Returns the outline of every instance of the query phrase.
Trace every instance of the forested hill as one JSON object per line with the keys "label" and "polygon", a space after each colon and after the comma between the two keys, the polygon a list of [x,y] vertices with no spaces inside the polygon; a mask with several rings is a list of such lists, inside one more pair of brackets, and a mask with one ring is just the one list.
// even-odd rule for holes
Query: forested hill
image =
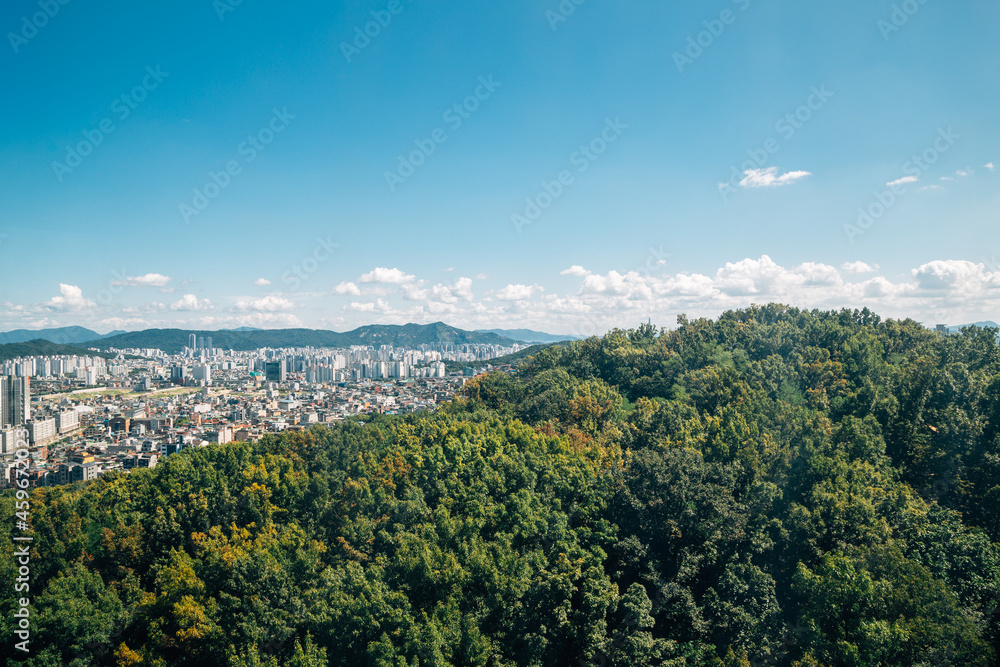
{"label": "forested hill", "polygon": [[15,330],[7,332],[0,332],[0,344],[23,343],[38,340],[44,340],[59,344],[72,345],[79,344],[101,338],[101,334],[86,328],[74,326],[60,328],[33,330]]}
{"label": "forested hill", "polygon": [[[168,457],[154,470],[108,475],[90,484],[36,490],[30,498],[34,535],[31,552],[32,665],[338,665],[617,666],[994,666],[1000,625],[1000,359],[995,330],[969,329],[949,337],[931,333],[913,321],[884,321],[870,312],[807,312],[774,305],[724,313],[717,321],[686,321],[669,333],[646,327],[541,350],[513,375],[496,373],[472,380],[460,398],[435,414],[388,418],[195,450]],[[0,623],[5,637],[13,637],[13,588],[7,584]],[[3,540],[2,581],[15,580],[10,538]],[[1,500],[7,518],[16,511],[9,491]],[[0,650],[14,656],[9,638]]]}
{"label": "forested hill", "polygon": [[369,325],[344,333],[323,330],[295,329],[239,331],[233,330],[211,331],[194,331],[174,329],[154,329],[120,334],[89,343],[104,349],[159,349],[171,354],[179,353],[188,345],[190,333],[202,338],[212,337],[213,347],[243,351],[265,348],[300,347],[318,347],[345,348],[354,345],[384,345],[417,347],[422,344],[440,343],[513,345],[514,341],[495,334],[465,331],[440,322],[426,325]]}
{"label": "forested hill", "polygon": [[115,359],[115,354],[103,352],[95,352],[83,346],[58,344],[42,339],[16,343],[0,344],[0,361],[24,357],[65,355],[72,356],[96,356],[108,359]]}

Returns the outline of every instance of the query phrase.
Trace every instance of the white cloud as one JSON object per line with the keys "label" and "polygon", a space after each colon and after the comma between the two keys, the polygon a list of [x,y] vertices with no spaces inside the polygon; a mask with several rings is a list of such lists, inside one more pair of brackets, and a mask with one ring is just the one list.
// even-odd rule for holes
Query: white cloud
{"label": "white cloud", "polygon": [[964,170],[961,169],[956,171],[956,175],[963,178],[971,175],[974,173],[972,169],[968,168]]}
{"label": "white cloud", "polygon": [[243,299],[237,300],[236,309],[242,311],[273,312],[289,311],[295,308],[295,303],[288,299],[280,296],[271,295],[257,299]]}
{"label": "white cloud", "polygon": [[807,287],[830,287],[835,286],[842,282],[839,271],[833,266],[810,262],[805,262],[794,270],[803,280],[802,284]]}
{"label": "white cloud", "polygon": [[699,274],[679,274],[675,276],[666,278],[662,284],[654,287],[659,297],[675,297],[687,300],[694,299],[706,299],[720,294],[715,288],[713,281],[710,277]]}
{"label": "white cloud", "polygon": [[[571,289],[555,292],[543,285],[501,282],[502,289],[477,295],[475,279],[463,277],[451,282],[431,282],[414,277],[403,284],[368,284],[342,283],[338,291],[354,298],[335,313],[328,312],[330,293],[296,293],[293,299],[276,294],[258,299],[251,296],[232,299],[233,307],[221,310],[206,298],[189,294],[174,303],[115,303],[113,312],[102,313],[101,318],[114,328],[254,326],[263,327],[303,326],[296,316],[309,312],[308,326],[330,326],[342,331],[375,321],[394,324],[441,321],[463,328],[527,328],[574,335],[601,334],[614,327],[630,328],[650,319],[657,324],[671,326],[680,312],[694,317],[714,317],[727,310],[774,302],[810,309],[869,308],[883,316],[955,324],[996,318],[1000,308],[1000,269],[966,260],[946,259],[931,261],[901,273],[897,265],[889,275],[873,263],[850,261],[834,266],[812,260],[783,266],[766,255],[729,262],[720,268],[701,272],[653,273],[646,271],[608,271],[603,274],[571,268],[554,282],[575,281]],[[59,297],[32,306],[0,302],[0,318],[12,328],[38,328],[80,323],[81,317],[73,310],[91,304],[77,286],[61,285]],[[325,311],[322,323],[313,314]]]}
{"label": "white cloud", "polygon": [[876,298],[896,296],[902,293],[904,288],[895,285],[883,277],[879,276],[863,283],[860,286],[862,296],[869,298]]}
{"label": "white cloud", "polygon": [[347,295],[360,296],[361,294],[360,290],[356,284],[352,282],[342,282],[334,288],[334,292],[338,295]]}
{"label": "white cloud", "polygon": [[353,302],[344,308],[347,310],[351,310],[361,312],[374,312],[378,311],[383,313],[390,312],[392,309],[388,302],[383,299],[378,299],[373,303],[365,303]]}
{"label": "white cloud", "polygon": [[259,278],[254,281],[254,285],[259,286],[267,286],[271,285],[271,281],[264,278]]}
{"label": "white cloud", "polygon": [[60,295],[52,298],[44,305],[50,309],[63,312],[80,310],[86,308],[93,308],[96,303],[83,297],[81,288],[77,286],[64,284],[59,284]]}
{"label": "white cloud", "polygon": [[537,286],[528,286],[521,284],[510,284],[505,287],[496,293],[496,299],[503,301],[520,301],[529,299],[538,289]]}
{"label": "white cloud", "polygon": [[379,267],[370,272],[363,275],[359,278],[359,282],[364,283],[391,284],[401,285],[413,282],[416,276],[406,274],[397,268],[390,269]]}
{"label": "white cloud", "polygon": [[793,281],[791,273],[776,264],[767,255],[763,255],[759,260],[748,259],[733,263],[728,263],[722,268],[717,271],[714,286],[724,293],[733,296],[747,296],[781,290]]}
{"label": "white cloud", "polygon": [[451,314],[458,313],[459,311],[456,305],[450,303],[430,302],[427,305],[428,312],[438,315],[443,314]]}
{"label": "white cloud", "polygon": [[639,273],[633,271],[622,275],[616,271],[612,270],[605,276],[594,274],[589,274],[584,277],[584,281],[580,291],[581,294],[612,295],[633,299],[650,299],[654,296],[651,288]]}
{"label": "white cloud", "polygon": [[126,277],[122,280],[115,281],[111,284],[118,286],[141,286],[164,287],[173,279],[171,277],[156,273],[148,273],[142,276]]}
{"label": "white cloud", "polygon": [[591,274],[591,272],[578,265],[574,265],[567,269],[561,272],[560,275],[565,275],[583,277]]}
{"label": "white cloud", "polygon": [[171,310],[176,311],[201,311],[211,309],[211,302],[207,299],[198,299],[194,294],[186,294],[181,299],[170,306]]}
{"label": "white cloud", "polygon": [[454,285],[438,284],[432,287],[430,291],[430,297],[434,300],[427,303],[429,308],[433,308],[443,304],[453,304],[461,300],[469,302],[474,301],[474,294],[472,290],[473,280],[467,277],[461,277],[456,281]]}
{"label": "white cloud", "polygon": [[375,303],[368,303],[352,302],[345,308],[350,310],[362,312],[374,312],[375,308]]}
{"label": "white cloud", "polygon": [[876,265],[872,266],[862,261],[856,261],[854,262],[846,262],[840,267],[846,272],[852,274],[871,273],[877,271],[879,267]]}
{"label": "white cloud", "polygon": [[740,181],[739,186],[746,188],[775,187],[788,185],[812,175],[812,172],[802,171],[795,171],[779,174],[778,167],[770,167],[765,169],[752,169],[744,171],[744,178]]}
{"label": "white cloud", "polygon": [[402,288],[404,298],[411,301],[423,301],[427,299],[428,293],[426,289],[421,289],[417,284],[405,284],[401,286]]}
{"label": "white cloud", "polygon": [[916,176],[907,176],[891,181],[886,184],[889,187],[894,187],[899,185],[903,185],[918,182],[920,179]]}
{"label": "white cloud", "polygon": [[98,329],[107,332],[114,330],[121,330],[132,331],[145,329],[155,327],[154,323],[142,318],[132,318],[110,317],[99,321]]}
{"label": "white cloud", "polygon": [[451,289],[452,293],[457,297],[466,301],[471,302],[474,300],[474,294],[472,290],[473,280],[467,277],[460,277]]}
{"label": "white cloud", "polygon": [[925,264],[911,271],[921,290],[936,291],[951,291],[961,293],[969,296],[995,285],[999,276],[987,272],[984,265],[962,260],[937,260]]}
{"label": "white cloud", "polygon": [[993,162],[991,162],[984,165],[984,166],[991,172],[995,170],[995,166]]}

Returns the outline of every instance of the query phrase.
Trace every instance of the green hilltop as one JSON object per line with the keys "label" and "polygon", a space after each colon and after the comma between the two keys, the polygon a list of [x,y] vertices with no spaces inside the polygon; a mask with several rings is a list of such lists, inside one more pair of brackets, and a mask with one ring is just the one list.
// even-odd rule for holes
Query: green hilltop
{"label": "green hilltop", "polygon": [[[469,380],[456,400],[429,414],[354,417],[341,424],[180,452],[150,470],[107,474],[89,483],[34,489],[30,494],[30,653],[27,664],[293,666],[346,665],[701,667],[995,666],[1000,642],[1000,352],[994,330],[971,328],[945,337],[911,321],[884,320],[868,310],[825,312],[771,305],[726,312],[715,321],[680,318],[676,331],[645,326],[533,351],[519,361],[517,373],[492,373]],[[0,579],[13,583],[18,576],[13,518],[1,543]],[[20,605],[12,585],[0,597],[0,633],[14,638]],[[3,516],[14,517],[18,500],[11,490],[0,495]],[[10,664],[19,657],[10,639],[0,644],[0,655]]]}

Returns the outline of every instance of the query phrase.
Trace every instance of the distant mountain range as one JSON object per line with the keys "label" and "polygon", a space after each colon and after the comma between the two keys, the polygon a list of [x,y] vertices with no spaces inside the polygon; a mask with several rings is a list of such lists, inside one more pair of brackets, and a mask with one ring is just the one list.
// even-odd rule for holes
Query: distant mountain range
{"label": "distant mountain range", "polygon": [[[344,333],[325,330],[299,329],[266,330],[247,327],[215,331],[199,331],[176,329],[152,329],[132,332],[114,331],[104,335],[83,327],[76,326],[38,330],[18,330],[0,334],[0,345],[44,341],[60,345],[80,345],[102,349],[117,348],[155,348],[170,353],[180,352],[189,342],[190,333],[203,338],[212,336],[213,347],[243,351],[269,347],[348,347],[352,345],[389,345],[400,347],[447,342],[459,344],[492,344],[509,346],[515,343],[550,343],[577,340],[577,336],[557,335],[525,329],[500,329],[467,331],[438,322],[426,325],[369,325]],[[50,354],[71,354],[74,352],[53,352]]]}
{"label": "distant mountain range", "polygon": [[512,345],[517,341],[494,333],[465,331],[439,322],[426,325],[369,325],[345,333],[323,330],[302,329],[197,331],[174,329],[154,329],[120,334],[91,341],[90,345],[104,349],[113,348],[156,348],[168,353],[178,353],[188,344],[190,333],[202,337],[212,337],[212,347],[242,351],[253,350],[266,347],[348,347],[352,345],[390,345],[398,347],[414,347],[423,344],[443,343]]}
{"label": "distant mountain range", "polygon": [[509,330],[501,329],[491,329],[489,330],[476,330],[477,333],[493,333],[519,342],[528,343],[547,343],[577,340],[582,338],[578,336],[550,334],[526,329],[513,329]]}
{"label": "distant mountain range", "polygon": [[124,333],[124,331],[114,331],[104,335],[83,327],[75,326],[37,330],[17,330],[4,333],[0,333],[0,345],[42,340],[64,345],[80,344]]}
{"label": "distant mountain range", "polygon": [[[152,329],[132,332],[114,331],[103,335],[84,327],[74,326],[37,330],[18,330],[0,333],[0,346],[14,344],[45,341],[59,345],[78,345],[101,348],[157,348],[169,353],[179,353],[188,343],[189,335],[193,333],[200,337],[212,337],[214,347],[242,351],[270,347],[348,347],[352,345],[389,345],[400,347],[447,342],[462,344],[495,344],[500,345],[550,343],[579,340],[580,336],[551,334],[528,329],[495,329],[467,331],[438,322],[426,325],[369,325],[344,333],[325,330],[299,329],[268,330],[245,327],[215,331],[198,331],[175,329]],[[949,334],[970,326],[1000,329],[1000,325],[991,320],[966,325],[948,326]],[[41,352],[37,354],[73,354],[77,352]]]}
{"label": "distant mountain range", "polygon": [[950,326],[948,328],[949,333],[956,333],[962,331],[960,330],[967,327],[996,328],[1000,329],[1000,325],[992,321],[984,321],[982,322],[977,322],[973,324]]}
{"label": "distant mountain range", "polygon": [[80,346],[59,344],[42,339],[23,342],[0,344],[0,361],[22,357],[67,355],[68,356],[98,356],[108,359],[115,358],[114,354],[103,352],[95,352]]}

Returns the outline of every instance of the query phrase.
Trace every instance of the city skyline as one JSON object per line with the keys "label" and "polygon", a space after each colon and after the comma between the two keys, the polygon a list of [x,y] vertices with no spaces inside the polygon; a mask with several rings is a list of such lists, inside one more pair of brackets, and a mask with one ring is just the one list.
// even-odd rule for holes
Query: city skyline
{"label": "city skyline", "polygon": [[346,331],[363,325],[444,322],[463,329],[526,328],[560,334],[587,335],[646,322],[672,327],[678,315],[717,317],[724,310],[775,301],[806,309],[870,308],[881,316],[953,324],[1000,319],[1000,249],[994,230],[998,205],[998,56],[989,35],[1000,16],[996,3],[848,2],[823,8],[739,0],[707,6],[605,5],[577,0],[439,9],[406,0],[324,4],[306,1],[281,9],[249,3],[182,1],[163,8],[114,2],[98,11],[76,3],[16,2],[3,11],[5,79],[14,104],[2,109],[0,257],[9,274],[0,285],[0,330],[80,325],[99,331],[169,328],[300,327]]}

